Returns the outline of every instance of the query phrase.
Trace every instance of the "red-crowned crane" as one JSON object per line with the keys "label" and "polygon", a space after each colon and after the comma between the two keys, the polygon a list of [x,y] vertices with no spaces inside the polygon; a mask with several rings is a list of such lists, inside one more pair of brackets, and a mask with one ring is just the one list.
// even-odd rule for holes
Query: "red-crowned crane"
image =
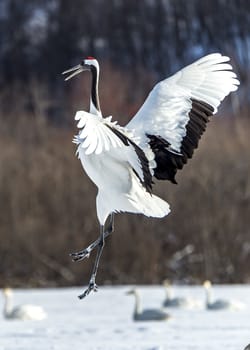
{"label": "red-crowned crane", "polygon": [[170,212],[169,203],[152,194],[153,178],[170,181],[176,183],[175,176],[178,169],[182,169],[187,160],[192,157],[194,151],[210,117],[216,113],[221,101],[231,92],[237,90],[239,82],[229,63],[229,58],[218,53],[214,53],[206,56],[181,70],[169,78],[156,84],[140,109],[130,122],[124,127],[120,126],[109,117],[103,118],[100,107],[98,92],[99,72],[99,65],[97,60],[92,57],[87,57],[80,64],[62,73],[68,75],[65,80],[69,79],[83,71],[88,70],[92,72],[92,82],[89,112],[77,111],[75,118],[78,122],[77,126],[80,130],[74,141],[78,145],[77,152],[83,167],[88,175],[98,188],[98,192],[96,200],[97,214],[100,225],[100,234],[99,238],[83,250],[71,254],[73,260],[78,261],[88,257],[94,248],[99,247],[88,287],[78,298],[83,298],[93,290],[97,291],[96,275],[105,239],[114,229],[114,212],[124,212],[139,213],[153,217],[164,217]]}

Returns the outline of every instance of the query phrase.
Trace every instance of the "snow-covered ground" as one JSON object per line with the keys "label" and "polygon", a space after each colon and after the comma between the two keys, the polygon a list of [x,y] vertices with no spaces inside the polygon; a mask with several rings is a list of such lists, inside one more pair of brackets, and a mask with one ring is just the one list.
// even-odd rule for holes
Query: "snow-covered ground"
{"label": "snow-covered ground", "polygon": [[[239,300],[247,304],[245,309],[238,311],[207,311],[204,307],[204,291],[202,287],[175,286],[175,294],[179,296],[191,296],[201,301],[201,306],[195,309],[168,309],[173,318],[169,321],[157,322],[133,322],[132,315],[134,304],[134,297],[125,293],[131,288],[127,286],[115,287],[106,287],[100,286],[98,293],[93,293],[83,300],[78,300],[77,295],[83,290],[79,288],[70,288],[30,290],[14,290],[14,304],[30,303],[43,306],[48,314],[48,319],[41,321],[15,321],[5,320],[1,314],[0,319],[0,350],[98,350],[227,350],[242,350],[250,341],[250,285],[238,285],[236,286],[214,286],[213,293],[215,298],[225,298]],[[147,308],[155,307],[159,308],[165,296],[164,288],[160,286],[137,287],[141,293],[143,306]],[[3,295],[0,295],[0,302],[3,306]]]}

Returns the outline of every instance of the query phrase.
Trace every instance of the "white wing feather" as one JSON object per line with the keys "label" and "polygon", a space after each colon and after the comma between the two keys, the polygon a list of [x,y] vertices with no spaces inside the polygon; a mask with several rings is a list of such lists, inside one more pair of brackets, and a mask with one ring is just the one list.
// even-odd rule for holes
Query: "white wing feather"
{"label": "white wing feather", "polygon": [[179,152],[182,140],[186,134],[186,125],[189,119],[189,114],[192,104],[192,99],[196,99],[205,102],[214,108],[216,114],[217,108],[222,100],[232,91],[237,90],[239,83],[235,74],[232,70],[232,66],[228,64],[229,58],[218,53],[214,53],[206,56],[181,70],[169,78],[158,83],[153,89],[138,112],[131,121],[127,124],[126,128],[135,130],[136,134],[141,136],[140,144],[142,148],[146,141],[146,134],[158,135],[164,138],[171,144],[171,148]]}
{"label": "white wing feather", "polygon": [[110,117],[106,118],[83,111],[78,111],[75,116],[75,120],[79,120],[77,127],[81,129],[78,135],[74,137],[74,142],[78,144],[85,149],[85,154],[88,155],[93,154],[91,153],[99,154],[105,151],[109,151],[111,147],[114,148],[118,148],[123,146],[122,141],[105,125],[114,126],[116,123],[112,123]]}
{"label": "white wing feather", "polygon": [[[133,138],[131,132],[127,134],[125,129],[117,126],[116,122],[111,122],[111,117],[103,118],[99,115],[95,115],[91,113],[83,111],[78,111],[75,116],[75,120],[78,120],[77,127],[81,129],[78,135],[76,135],[73,141],[84,149],[85,155],[89,156],[94,155],[98,156],[102,153],[109,152],[112,148],[112,151],[109,157],[117,157],[119,161],[124,161],[129,163],[130,165],[136,172],[142,181],[144,181],[142,166],[138,157],[132,144],[125,145],[122,141],[110,128],[121,129],[122,134],[132,139]],[[79,152],[79,148],[78,148],[77,152]]]}

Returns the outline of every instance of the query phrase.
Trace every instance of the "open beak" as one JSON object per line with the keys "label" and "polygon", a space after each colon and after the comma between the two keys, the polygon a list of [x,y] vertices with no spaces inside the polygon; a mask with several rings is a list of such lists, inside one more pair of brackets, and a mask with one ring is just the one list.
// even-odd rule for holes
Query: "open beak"
{"label": "open beak", "polygon": [[78,65],[73,67],[61,73],[64,75],[65,74],[72,73],[66,77],[65,80],[66,81],[70,79],[75,76],[84,71],[89,70],[89,68],[88,68],[82,64],[80,64]]}

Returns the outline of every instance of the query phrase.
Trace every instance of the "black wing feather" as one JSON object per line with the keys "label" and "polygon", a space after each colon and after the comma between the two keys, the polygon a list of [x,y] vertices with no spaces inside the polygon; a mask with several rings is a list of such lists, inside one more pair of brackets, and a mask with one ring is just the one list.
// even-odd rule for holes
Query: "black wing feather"
{"label": "black wing feather", "polygon": [[168,180],[176,184],[175,176],[178,169],[182,169],[185,163],[187,163],[188,159],[192,157],[194,149],[198,147],[198,143],[201,136],[205,130],[210,117],[214,113],[214,108],[205,102],[194,99],[191,99],[192,105],[189,115],[189,120],[186,126],[186,134],[182,141],[180,150],[180,154],[173,153],[169,148],[170,144],[164,139],[158,135],[153,135],[147,134],[150,146],[155,155],[155,160],[157,165],[154,171],[154,175],[157,179]]}

